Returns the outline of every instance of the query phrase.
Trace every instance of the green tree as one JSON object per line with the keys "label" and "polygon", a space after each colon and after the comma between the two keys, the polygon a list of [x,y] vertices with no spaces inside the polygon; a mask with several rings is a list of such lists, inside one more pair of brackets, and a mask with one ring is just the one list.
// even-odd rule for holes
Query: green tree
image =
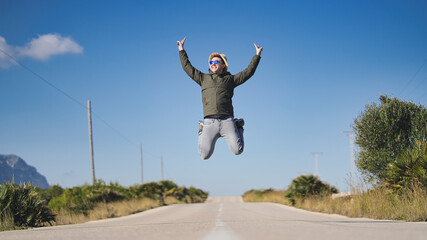
{"label": "green tree", "polygon": [[303,200],[309,196],[322,195],[328,195],[334,193],[338,193],[338,190],[334,187],[332,187],[328,184],[321,181],[317,176],[311,175],[301,175],[293,180],[287,191],[286,197],[290,200],[294,206],[297,200]]}
{"label": "green tree", "polygon": [[353,128],[356,134],[356,144],[360,147],[360,151],[357,157],[356,164],[363,175],[370,181],[384,181],[387,177],[387,173],[388,165],[396,162],[401,153],[413,145],[417,139],[424,141],[427,139],[427,109],[423,106],[389,97],[382,95],[380,98],[380,105],[374,104],[367,105],[364,112],[355,120]]}

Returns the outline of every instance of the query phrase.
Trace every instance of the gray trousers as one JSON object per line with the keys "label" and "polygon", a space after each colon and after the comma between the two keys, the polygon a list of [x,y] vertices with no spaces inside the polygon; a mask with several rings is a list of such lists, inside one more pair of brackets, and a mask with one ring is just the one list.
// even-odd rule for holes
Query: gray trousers
{"label": "gray trousers", "polygon": [[199,153],[202,159],[208,159],[213,153],[215,146],[216,142],[218,138],[223,137],[226,141],[230,149],[234,154],[238,155],[243,152],[244,147],[243,128],[237,128],[234,120],[231,116],[223,120],[219,119],[207,118],[204,120],[203,129],[199,134],[198,139],[198,147]]}

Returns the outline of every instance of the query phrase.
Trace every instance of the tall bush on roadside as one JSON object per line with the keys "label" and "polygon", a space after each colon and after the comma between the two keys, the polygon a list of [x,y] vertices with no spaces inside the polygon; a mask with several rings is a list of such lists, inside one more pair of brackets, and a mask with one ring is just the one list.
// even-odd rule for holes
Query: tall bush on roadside
{"label": "tall bush on roadside", "polygon": [[5,222],[7,221],[12,222],[15,227],[34,227],[41,226],[47,223],[50,224],[54,221],[54,216],[46,205],[45,202],[40,199],[35,187],[30,184],[22,185],[17,185],[13,183],[7,183],[0,186],[0,222]]}
{"label": "tall bush on roadside", "polygon": [[338,190],[334,187],[332,187],[328,184],[321,181],[317,176],[311,175],[301,175],[293,180],[287,191],[286,197],[288,198],[293,205],[295,205],[297,200],[303,200],[308,197],[312,196],[321,195],[329,195],[333,193],[338,193]]}
{"label": "tall bush on roadside", "polygon": [[188,200],[187,198],[187,202],[190,203],[199,203],[204,202],[207,198],[209,194],[208,193],[208,192],[203,191],[203,190],[192,187],[191,186],[188,190],[188,192],[190,199]]}
{"label": "tall bush on roadside", "polygon": [[416,140],[427,141],[427,110],[424,106],[388,97],[383,94],[380,98],[380,105],[375,104],[367,105],[364,112],[355,120],[353,128],[356,134],[356,139],[355,143],[361,148],[358,154],[356,163],[359,169],[366,179],[373,182],[382,182],[387,179],[388,175],[387,173],[389,164],[395,164],[402,153],[415,144]]}

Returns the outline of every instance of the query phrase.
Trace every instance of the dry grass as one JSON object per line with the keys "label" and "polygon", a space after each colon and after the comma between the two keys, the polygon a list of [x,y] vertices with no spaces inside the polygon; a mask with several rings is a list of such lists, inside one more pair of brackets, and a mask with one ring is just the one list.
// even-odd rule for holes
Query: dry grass
{"label": "dry grass", "polygon": [[[333,199],[329,196],[308,198],[304,200],[297,200],[295,207],[318,212],[343,215],[351,217],[363,217],[375,219],[400,220],[407,221],[427,221],[427,189],[420,186],[409,189],[404,189],[397,193],[385,188],[380,188],[373,190],[360,191],[352,196]],[[243,196],[244,202],[270,202],[281,203],[287,205],[292,205],[285,198],[285,191],[278,191],[268,192],[264,194],[260,191],[250,191]]]}
{"label": "dry grass", "polygon": [[[67,211],[62,211],[57,213],[56,220],[56,225],[60,225],[81,223],[96,220],[117,217],[124,216],[144,211],[150,209],[155,208],[160,206],[159,201],[154,200],[147,198],[137,199],[127,201],[123,201],[110,203],[100,203],[92,210],[86,215],[82,214],[72,214]],[[165,198],[165,203],[168,205],[173,204],[177,204],[182,203],[172,197]]]}
{"label": "dry grass", "polygon": [[334,200],[328,197],[318,198],[313,197],[297,203],[297,207],[313,211],[317,211],[327,213],[332,213],[344,215],[352,217],[364,217],[376,219],[401,220],[408,221],[427,221],[427,191],[421,187],[413,187],[415,188],[402,190],[400,194],[394,193],[387,189],[381,188],[364,192],[357,194],[352,197],[339,198]]}
{"label": "dry grass", "polygon": [[271,202],[283,204],[288,205],[290,205],[289,199],[285,198],[286,191],[282,190],[264,191],[265,192],[258,191],[254,190],[256,191],[252,191],[245,193],[243,197],[242,197],[244,202]]}

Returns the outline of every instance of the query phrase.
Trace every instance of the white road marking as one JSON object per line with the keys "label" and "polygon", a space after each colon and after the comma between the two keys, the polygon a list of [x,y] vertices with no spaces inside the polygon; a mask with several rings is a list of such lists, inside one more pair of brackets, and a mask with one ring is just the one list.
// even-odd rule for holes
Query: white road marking
{"label": "white road marking", "polygon": [[239,238],[234,235],[225,225],[226,224],[222,221],[223,207],[224,203],[221,203],[219,207],[217,215],[215,221],[215,228],[203,239],[206,240],[219,240],[217,239],[224,240],[238,240]]}

